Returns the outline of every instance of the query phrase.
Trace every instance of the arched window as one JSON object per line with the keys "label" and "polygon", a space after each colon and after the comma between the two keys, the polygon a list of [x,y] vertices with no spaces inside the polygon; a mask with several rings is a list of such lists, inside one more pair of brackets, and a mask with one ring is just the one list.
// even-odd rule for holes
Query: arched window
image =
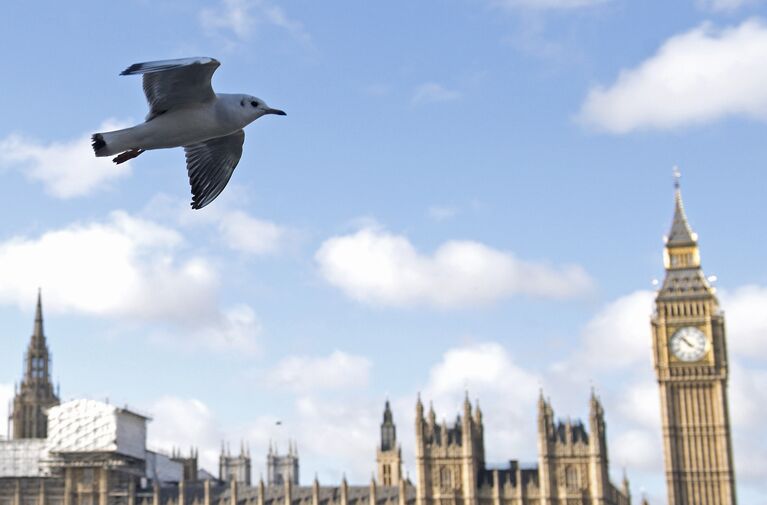
{"label": "arched window", "polygon": [[446,490],[452,488],[452,473],[447,466],[443,466],[440,470],[440,484],[441,488]]}
{"label": "arched window", "polygon": [[572,465],[568,465],[565,469],[565,484],[568,489],[576,489],[580,487],[578,469]]}

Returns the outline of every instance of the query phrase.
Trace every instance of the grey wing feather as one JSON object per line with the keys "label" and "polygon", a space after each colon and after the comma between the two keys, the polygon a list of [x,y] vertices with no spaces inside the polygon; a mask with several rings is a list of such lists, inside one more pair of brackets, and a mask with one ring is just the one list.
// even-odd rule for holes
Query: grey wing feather
{"label": "grey wing feather", "polygon": [[143,88],[150,107],[150,111],[146,118],[146,122],[174,107],[214,100],[215,94],[211,85],[211,77],[221,63],[212,58],[200,57],[148,62],[133,64],[120,74],[129,75],[143,74]]}
{"label": "grey wing feather", "polygon": [[199,209],[209,204],[222,192],[230,179],[241,157],[244,140],[244,130],[239,130],[234,133],[226,136],[214,138],[200,143],[184,147],[190,184],[193,196],[191,205],[193,209]]}

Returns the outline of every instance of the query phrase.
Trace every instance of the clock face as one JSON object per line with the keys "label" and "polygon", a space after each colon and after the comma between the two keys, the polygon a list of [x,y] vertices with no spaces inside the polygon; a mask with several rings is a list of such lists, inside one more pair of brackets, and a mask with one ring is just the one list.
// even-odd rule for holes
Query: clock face
{"label": "clock face", "polygon": [[670,339],[670,346],[671,350],[676,357],[682,361],[687,362],[692,362],[700,360],[705,354],[707,345],[706,338],[703,332],[699,329],[695,327],[683,327],[675,332]]}

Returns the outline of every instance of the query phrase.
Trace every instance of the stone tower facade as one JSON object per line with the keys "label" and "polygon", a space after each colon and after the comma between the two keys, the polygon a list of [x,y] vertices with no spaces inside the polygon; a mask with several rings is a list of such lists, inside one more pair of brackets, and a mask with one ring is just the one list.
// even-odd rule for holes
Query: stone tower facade
{"label": "stone tower facade", "polygon": [[44,334],[41,297],[38,292],[36,311],[33,332],[25,356],[25,365],[24,376],[13,400],[12,421],[12,431],[14,439],[34,439],[47,438],[47,420],[46,409],[59,404],[59,398],[55,393],[50,377],[51,366],[50,355]]}
{"label": "stone tower facade", "polygon": [[196,482],[198,479],[198,449],[194,447],[190,448],[188,457],[184,456],[178,448],[173,448],[171,455],[171,460],[183,465],[183,481],[188,482]]}
{"label": "stone tower facade", "polygon": [[402,464],[401,447],[397,444],[396,429],[389,401],[387,399],[385,406],[381,428],[381,441],[377,451],[377,456],[376,460],[377,466],[378,481],[384,486],[398,486],[402,476]]}
{"label": "stone tower facade", "polygon": [[273,449],[272,444],[269,445],[269,451],[267,455],[267,484],[271,486],[274,485],[283,485],[289,482],[295,486],[299,486],[299,458],[297,446],[293,441],[288,441],[288,453],[285,455],[280,455],[277,451]]}
{"label": "stone tower facade", "polygon": [[625,478],[620,493],[610,483],[604,411],[600,401],[592,390],[589,413],[589,433],[583,423],[576,421],[555,422],[553,409],[548,401],[541,394],[538,404],[539,483],[541,503],[545,505],[559,503],[587,503],[598,504],[630,502],[628,482]]}
{"label": "stone tower facade", "polygon": [[455,423],[450,426],[444,421],[440,424],[437,423],[435,413],[431,405],[426,419],[423,415],[423,406],[419,397],[416,407],[416,463],[418,480],[417,505],[478,505],[477,495],[478,477],[484,468],[484,452],[482,414],[478,404],[474,413],[467,394],[463,407],[463,415],[456,418]]}
{"label": "stone tower facade", "polygon": [[692,232],[686,217],[677,175],[675,186],[675,205],[673,221],[664,249],[665,278],[656,298],[652,325],[654,362],[660,393],[668,505],[736,505],[736,493],[727,396],[728,368],[724,315],[719,306],[715,292],[702,272],[696,233]]}
{"label": "stone tower facade", "polygon": [[231,455],[229,448],[225,448],[223,444],[219,458],[219,480],[226,482],[233,482],[250,486],[251,484],[251,463],[250,452],[243,442],[241,445],[239,455]]}

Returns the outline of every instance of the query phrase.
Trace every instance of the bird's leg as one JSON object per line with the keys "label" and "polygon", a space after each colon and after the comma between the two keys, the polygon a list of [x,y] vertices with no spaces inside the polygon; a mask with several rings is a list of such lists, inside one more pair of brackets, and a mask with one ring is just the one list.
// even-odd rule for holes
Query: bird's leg
{"label": "bird's leg", "polygon": [[120,164],[136,157],[143,153],[146,150],[142,149],[131,149],[124,152],[115,157],[112,161],[116,164]]}

